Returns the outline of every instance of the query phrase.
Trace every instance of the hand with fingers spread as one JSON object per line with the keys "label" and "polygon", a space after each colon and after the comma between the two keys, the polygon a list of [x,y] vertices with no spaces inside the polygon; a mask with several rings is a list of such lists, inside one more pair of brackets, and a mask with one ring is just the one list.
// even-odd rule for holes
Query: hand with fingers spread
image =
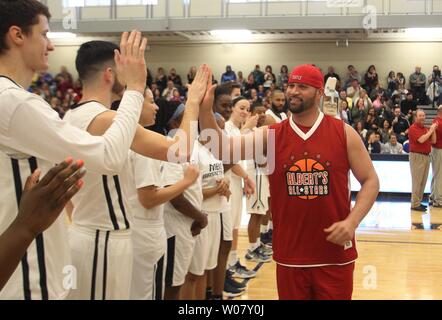
{"label": "hand with fingers spread", "polygon": [[353,240],[357,226],[352,222],[348,219],[342,221],[334,223],[328,228],[323,231],[328,234],[326,240],[337,245],[344,246],[347,242]]}
{"label": "hand with fingers spread", "polygon": [[83,167],[83,161],[79,160],[75,162],[69,158],[53,168],[38,182],[40,171],[37,170],[27,179],[20,203],[16,222],[27,229],[34,237],[46,230],[57,218],[69,200],[79,191],[83,184],[82,178],[86,172]]}
{"label": "hand with fingers spread", "polygon": [[56,220],[66,204],[81,188],[83,183],[81,179],[85,173],[82,161],[73,162],[70,158],[53,168],[43,177],[41,181],[38,181],[41,172],[38,168],[27,180],[21,197],[18,214],[16,218],[8,228],[0,236],[0,291],[2,289],[16,269],[27,249],[34,239],[51,225]]}
{"label": "hand with fingers spread", "polygon": [[200,66],[192,83],[189,88],[188,93],[188,100],[196,103],[200,106],[205,96],[207,88],[212,76],[210,68],[206,64]]}
{"label": "hand with fingers spread", "polygon": [[120,51],[115,50],[115,62],[119,81],[127,86],[127,90],[135,90],[144,94],[146,83],[147,74],[145,56],[145,52],[147,44],[147,38],[142,38],[141,32],[134,30],[129,34],[127,31],[122,34],[120,45]]}

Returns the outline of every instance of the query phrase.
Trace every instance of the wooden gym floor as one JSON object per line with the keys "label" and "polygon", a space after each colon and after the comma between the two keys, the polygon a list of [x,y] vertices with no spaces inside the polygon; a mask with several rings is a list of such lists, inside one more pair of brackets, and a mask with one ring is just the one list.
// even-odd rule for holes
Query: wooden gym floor
{"label": "wooden gym floor", "polygon": [[[359,256],[355,266],[353,299],[364,300],[438,299],[442,299],[442,230],[440,230],[442,223],[442,208],[436,208],[430,207],[426,214],[420,212],[410,211],[410,202],[377,202],[358,228],[356,237]],[[275,262],[263,264],[259,270],[256,278],[249,281],[246,293],[237,299],[266,300],[277,299]],[[246,262],[244,255],[248,247],[247,229],[241,229],[239,240],[239,253],[242,263],[253,269],[257,264]]]}

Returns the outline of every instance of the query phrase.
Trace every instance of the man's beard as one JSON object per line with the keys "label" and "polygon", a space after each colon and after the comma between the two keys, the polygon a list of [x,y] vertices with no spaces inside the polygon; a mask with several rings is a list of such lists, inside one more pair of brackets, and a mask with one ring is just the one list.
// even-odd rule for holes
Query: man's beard
{"label": "man's beard", "polygon": [[278,114],[283,112],[284,110],[284,105],[279,106],[275,106],[272,102],[271,108],[273,112]]}
{"label": "man's beard", "polygon": [[290,103],[289,104],[289,110],[294,114],[299,114],[311,108],[314,104],[314,102],[312,98],[311,100],[303,101],[305,100],[300,100],[300,103],[295,106]]}

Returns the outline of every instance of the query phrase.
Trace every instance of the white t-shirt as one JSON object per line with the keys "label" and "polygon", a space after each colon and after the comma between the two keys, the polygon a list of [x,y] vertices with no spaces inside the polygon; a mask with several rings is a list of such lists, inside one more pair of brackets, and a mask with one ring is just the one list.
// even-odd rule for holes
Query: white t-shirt
{"label": "white t-shirt", "polygon": [[[143,101],[142,94],[131,90],[124,94],[123,103],[111,127],[103,136],[92,136],[60,119],[58,114],[40,96],[30,93],[7,77],[0,76],[0,191],[0,234],[4,232],[15,218],[18,211],[18,202],[27,177],[37,167],[42,170],[42,178],[54,163],[59,163],[69,156],[84,160],[88,168],[104,173],[111,173],[118,170],[126,157],[134,136],[140,114]],[[66,274],[62,272],[71,262],[65,219],[63,213],[51,226],[31,243],[24,258],[0,293],[0,299],[64,299],[69,291],[63,284]]]}
{"label": "white t-shirt", "polygon": [[[201,144],[199,147],[199,163],[200,175],[202,175],[202,187],[203,189],[215,187],[217,186],[217,181],[224,179],[224,170],[222,161],[215,158],[211,152]],[[227,198],[223,196],[217,194],[209,198],[203,200],[202,207],[202,211],[209,213],[220,213],[227,205]]]}
{"label": "white t-shirt", "polygon": [[[189,164],[175,164],[177,163],[164,162],[163,171],[163,180],[164,186],[172,185],[183,179],[185,170]],[[202,189],[202,175],[200,174],[196,181],[188,188],[184,191],[183,195],[196,209],[201,211],[202,207],[203,198]],[[191,162],[197,164],[198,160],[199,145],[198,141],[195,141],[193,151],[191,157]],[[164,206],[164,213],[166,214],[170,213],[175,214],[182,215],[182,213],[178,212],[168,201]]]}
{"label": "white t-shirt", "polygon": [[138,189],[150,186],[154,186],[161,189],[163,186],[162,170],[163,166],[163,162],[161,161],[142,156],[132,151],[129,151],[129,159],[131,170],[131,180],[133,183],[129,191],[129,200],[135,220],[142,220],[148,222],[148,226],[163,226],[164,224],[163,214],[164,210],[164,204],[148,209],[142,206],[138,198]]}

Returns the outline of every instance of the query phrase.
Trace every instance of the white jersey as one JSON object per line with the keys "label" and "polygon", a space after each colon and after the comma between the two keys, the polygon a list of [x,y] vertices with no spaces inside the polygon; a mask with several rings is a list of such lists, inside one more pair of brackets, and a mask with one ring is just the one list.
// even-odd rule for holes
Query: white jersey
{"label": "white jersey", "polygon": [[[39,96],[30,93],[8,78],[0,76],[0,191],[0,234],[6,230],[17,215],[19,202],[26,178],[37,167],[42,170],[42,176],[56,163],[63,161],[66,157],[71,156],[75,159],[83,159],[90,169],[95,169],[104,172],[113,172],[121,165],[123,157],[132,142],[144,97],[139,93],[133,91],[125,94],[125,103],[122,111],[104,137],[95,137],[72,126],[60,119],[57,113]],[[67,275],[66,271],[71,262],[66,229],[65,216],[61,215],[52,225],[32,242],[18,267],[0,293],[0,299],[64,299],[70,289],[62,284]]]}
{"label": "white jersey", "polygon": [[[180,164],[165,162],[163,169],[163,180],[164,186],[172,185],[183,179],[185,170],[188,164]],[[198,210],[202,209],[203,196],[202,191],[202,175],[200,174],[196,181],[188,188],[183,193],[185,198]],[[193,150],[191,158],[191,163],[198,163],[198,159],[199,145],[198,141],[195,141]],[[164,214],[170,213],[174,214],[183,215],[175,209],[168,201],[164,207]]]}
{"label": "white jersey", "polygon": [[284,112],[279,113],[279,117],[272,109],[268,109],[265,113],[266,115],[270,115],[276,122],[277,123],[279,123],[287,119],[287,114]]}
{"label": "white jersey", "polygon": [[[202,189],[217,187],[217,180],[222,180],[224,177],[224,170],[222,161],[215,158],[205,146],[201,145],[199,146],[200,150],[198,155],[199,157],[199,162],[200,174],[202,177]],[[202,205],[202,210],[207,213],[220,213],[227,205],[227,197],[217,194],[207,199],[204,199]]]}
{"label": "white jersey", "polygon": [[[74,225],[95,230],[124,230],[129,229],[132,218],[129,202],[129,196],[128,192],[132,184],[129,162],[128,159],[119,174],[111,175],[105,175],[89,170],[87,174],[84,178],[84,186],[72,199],[74,207],[72,221]],[[95,101],[91,101],[77,105],[66,113],[64,120],[77,127],[86,131],[90,124],[99,114],[110,110],[100,103]]]}
{"label": "white jersey", "polygon": [[132,151],[129,151],[130,173],[130,180],[134,182],[130,185],[129,196],[129,201],[133,215],[136,220],[142,220],[148,222],[150,226],[164,226],[163,211],[164,213],[164,204],[148,209],[144,208],[139,201],[137,189],[149,186],[154,186],[160,188],[164,187],[162,175],[163,165],[162,161],[157,160],[142,156]]}

